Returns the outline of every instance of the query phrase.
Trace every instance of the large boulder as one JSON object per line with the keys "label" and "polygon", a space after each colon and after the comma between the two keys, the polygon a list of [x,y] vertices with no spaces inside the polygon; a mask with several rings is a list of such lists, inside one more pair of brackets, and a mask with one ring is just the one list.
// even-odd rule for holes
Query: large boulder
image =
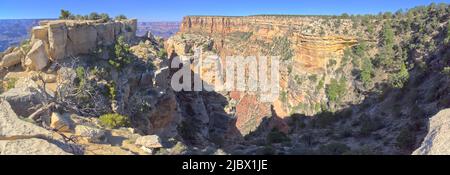
{"label": "large boulder", "polygon": [[64,150],[53,144],[52,144],[45,140],[36,138],[32,138],[30,139],[8,140],[0,140],[0,155],[69,155],[71,154],[64,151]]}
{"label": "large boulder", "polygon": [[19,49],[16,49],[16,50],[12,52],[5,55],[4,56],[0,61],[0,67],[10,67],[19,64],[24,57],[24,56],[23,52]]}
{"label": "large boulder", "polygon": [[448,109],[442,110],[434,116],[430,118],[429,122],[428,133],[424,139],[421,145],[418,149],[413,152],[414,155],[450,155],[450,108]]}
{"label": "large boulder", "polygon": [[52,137],[52,132],[45,129],[34,124],[20,119],[12,109],[11,105],[6,101],[0,99],[0,140],[7,139],[15,139],[38,138],[48,138]]}
{"label": "large boulder", "polygon": [[156,135],[148,135],[146,136],[142,136],[136,139],[136,140],[135,144],[141,146],[148,148],[162,148],[163,146],[161,142],[161,139]]}
{"label": "large boulder", "polygon": [[49,50],[49,55],[52,60],[56,60],[64,58],[66,56],[66,52],[67,36],[67,28],[64,22],[49,22],[48,25],[49,26],[48,33]]}
{"label": "large boulder", "polygon": [[72,131],[72,127],[73,123],[70,118],[70,117],[66,115],[62,115],[58,113],[54,112],[53,112],[51,116],[51,120],[50,127],[58,131],[65,132],[70,132]]}
{"label": "large boulder", "polygon": [[106,133],[105,131],[98,128],[93,127],[84,125],[77,125],[75,128],[75,135],[77,135],[86,138],[89,142],[96,143],[102,143],[106,141]]}
{"label": "large boulder", "polygon": [[48,39],[48,28],[44,26],[36,26],[32,28],[31,36],[32,34],[32,40],[40,40],[47,41]]}
{"label": "large boulder", "polygon": [[48,55],[47,55],[44,43],[42,40],[38,40],[36,41],[35,41],[31,49],[27,55],[25,59],[25,66],[30,69],[33,70],[41,70],[47,66],[49,61]]}
{"label": "large boulder", "polygon": [[33,113],[43,105],[47,102],[46,93],[42,91],[34,81],[28,78],[22,78],[17,81],[14,88],[7,91],[0,95],[0,98],[4,99],[12,105],[12,109],[16,112],[16,114],[20,116],[27,117]]}

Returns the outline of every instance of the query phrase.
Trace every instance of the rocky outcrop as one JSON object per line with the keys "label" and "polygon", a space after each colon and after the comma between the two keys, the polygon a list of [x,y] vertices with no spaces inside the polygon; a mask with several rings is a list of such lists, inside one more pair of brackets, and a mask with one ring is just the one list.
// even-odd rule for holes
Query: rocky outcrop
{"label": "rocky outcrop", "polygon": [[[256,56],[260,55],[281,56],[282,61],[280,65],[280,92],[286,97],[277,99],[272,102],[263,102],[258,94],[234,91],[224,95],[229,99],[229,107],[235,112],[227,114],[236,116],[235,125],[242,135],[246,135],[257,129],[264,118],[276,115],[282,118],[286,117],[293,113],[299,113],[313,115],[320,112],[320,105],[328,103],[324,86],[340,75],[334,72],[338,69],[346,69],[342,61],[344,50],[358,43],[356,32],[343,32],[352,30],[352,20],[344,19],[340,20],[317,17],[282,16],[253,16],[233,17],[211,16],[188,16],[183,19],[180,30],[177,35],[170,38],[165,45],[170,56],[178,56],[193,55],[196,48],[200,48],[207,51],[214,51],[220,56],[224,65],[226,56]],[[340,23],[339,27],[322,29],[324,23]],[[213,73],[217,70],[203,68],[202,72]],[[274,106],[274,111],[269,110]],[[208,82],[214,81],[204,80]]]}
{"label": "rocky outcrop", "polygon": [[54,111],[51,115],[50,119],[51,123],[50,122],[50,127],[56,130],[56,131],[67,132],[71,132],[73,127],[72,124],[73,126],[71,119],[67,116],[65,116],[55,112]]}
{"label": "rocky outcrop", "polygon": [[75,128],[75,134],[85,138],[90,142],[95,143],[100,143],[104,142],[106,132],[105,131],[98,128],[93,127],[84,125],[77,125]]}
{"label": "rocky outcrop", "polygon": [[51,60],[56,60],[81,54],[87,54],[93,51],[97,48],[110,45],[121,35],[125,36],[127,42],[133,39],[136,33],[137,21],[135,20],[117,21],[104,23],[100,21],[82,21],[60,20],[54,21],[42,21],[39,26],[32,29],[32,38],[40,40],[47,44],[48,54]]}
{"label": "rocky outcrop", "polygon": [[161,141],[161,139],[156,135],[148,135],[146,136],[142,136],[136,139],[135,145],[136,144],[137,145],[143,146],[147,148],[153,149],[154,148],[159,148],[163,147]]}
{"label": "rocky outcrop", "polygon": [[91,53],[97,49],[109,46],[113,44],[119,36],[124,36],[126,41],[131,41],[135,38],[137,27],[137,20],[111,21],[113,22],[93,21],[61,20],[53,20],[51,21],[41,21],[39,26],[33,27],[31,34],[31,39],[29,45],[32,49],[15,48],[11,51],[5,52],[3,58],[0,57],[0,67],[10,67],[20,63],[30,70],[41,70],[47,66],[50,60],[53,61],[65,58]]}
{"label": "rocky outcrop", "polygon": [[42,92],[38,86],[32,79],[28,78],[20,78],[16,83],[14,88],[7,91],[0,95],[0,98],[4,99],[9,102],[12,106],[12,108],[18,115],[23,117],[27,117],[41,107],[47,102],[46,96],[46,92]]}
{"label": "rocky outcrop", "polygon": [[48,141],[41,139],[34,138],[30,139],[8,140],[0,140],[0,155],[70,155],[72,154],[66,152],[62,149],[55,145],[48,142]]}
{"label": "rocky outcrop", "polygon": [[0,63],[0,67],[10,67],[16,65],[20,63],[24,56],[24,54],[21,50],[16,48],[13,52],[6,54],[1,58]]}
{"label": "rocky outcrop", "polygon": [[11,139],[15,139],[38,138],[36,137],[44,138],[48,138],[52,136],[51,132],[45,129],[28,122],[21,120],[12,109],[11,105],[6,101],[0,99],[0,140]]}
{"label": "rocky outcrop", "polygon": [[48,55],[47,55],[44,43],[42,40],[39,40],[35,41],[31,49],[28,53],[25,59],[25,66],[33,70],[41,70],[46,67],[49,61]]}
{"label": "rocky outcrop", "polygon": [[418,149],[413,152],[413,155],[450,155],[450,109],[444,109],[429,119],[428,133],[424,139],[421,145]]}

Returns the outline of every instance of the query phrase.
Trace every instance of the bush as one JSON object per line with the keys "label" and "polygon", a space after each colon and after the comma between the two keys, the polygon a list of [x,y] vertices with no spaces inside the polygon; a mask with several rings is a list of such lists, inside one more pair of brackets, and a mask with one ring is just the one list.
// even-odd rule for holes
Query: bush
{"label": "bush", "polygon": [[278,37],[274,38],[272,43],[267,48],[269,53],[267,54],[271,54],[273,56],[280,56],[280,59],[283,61],[291,60],[292,56],[293,58],[294,52],[292,48],[291,49],[291,44],[290,40],[286,37]]}
{"label": "bush", "polygon": [[284,133],[279,131],[279,130],[274,128],[267,136],[267,141],[270,143],[280,143],[290,141],[290,140]]}
{"label": "bush", "polygon": [[399,71],[393,75],[390,81],[391,86],[395,88],[402,88],[408,80],[409,78],[409,73],[406,67],[406,64],[404,63],[402,63]]}
{"label": "bush", "polygon": [[368,118],[367,116],[361,116],[363,117],[361,123],[361,127],[359,132],[361,136],[368,136],[373,132],[381,128],[382,126],[382,122],[378,119],[377,118],[375,119]]}
{"label": "bush", "polygon": [[319,147],[319,154],[328,155],[341,155],[345,153],[350,151],[350,149],[346,144],[334,142],[335,143],[326,144],[328,145],[323,145]]}
{"label": "bush", "polygon": [[119,70],[121,69],[132,62],[133,58],[132,54],[130,52],[130,47],[125,41],[125,40],[124,36],[120,36],[117,40],[115,45],[114,47],[114,51],[115,57],[112,59],[111,59],[108,61],[110,65]]}
{"label": "bush", "polygon": [[120,20],[125,20],[128,18],[124,15],[119,15],[115,17],[115,20],[122,21]]}
{"label": "bush", "polygon": [[115,128],[124,127],[128,125],[129,124],[128,119],[128,117],[118,114],[106,114],[99,117],[100,123],[102,126],[113,129]]}
{"label": "bush", "polygon": [[162,49],[157,52],[157,57],[163,59],[167,58],[167,53],[165,49]]}
{"label": "bush", "polygon": [[326,90],[327,98],[332,102],[338,102],[342,99],[339,99],[344,95],[345,95],[346,90],[346,86],[345,82],[346,82],[344,78],[343,78],[339,81],[335,80],[337,79],[332,79],[330,84],[328,85],[327,86]]}
{"label": "bush", "polygon": [[396,142],[396,144],[400,149],[409,150],[413,148],[415,144],[415,135],[411,128],[409,127],[402,129],[397,137]]}
{"label": "bush", "polygon": [[88,19],[91,20],[97,20],[102,18],[98,13],[94,12],[92,12],[91,14],[90,12]]}
{"label": "bush", "polygon": [[69,19],[72,15],[68,10],[61,9],[59,19]]}
{"label": "bush", "polygon": [[442,74],[449,76],[450,76],[450,66],[446,66],[448,67],[444,67],[443,71],[442,69]]}
{"label": "bush", "polygon": [[446,36],[444,40],[444,44],[448,44],[450,41],[450,23],[447,24],[447,29]]}
{"label": "bush", "polygon": [[313,120],[313,126],[315,127],[324,128],[336,122],[337,119],[332,112],[325,111],[315,116],[315,118]]}
{"label": "bush", "polygon": [[14,88],[16,83],[18,80],[17,78],[11,78],[7,79],[5,90],[8,90]]}
{"label": "bush", "polygon": [[371,59],[366,58],[364,59],[363,60],[360,75],[360,81],[363,83],[364,87],[367,87],[371,85],[373,76],[374,76],[374,72],[372,64],[370,60]]}

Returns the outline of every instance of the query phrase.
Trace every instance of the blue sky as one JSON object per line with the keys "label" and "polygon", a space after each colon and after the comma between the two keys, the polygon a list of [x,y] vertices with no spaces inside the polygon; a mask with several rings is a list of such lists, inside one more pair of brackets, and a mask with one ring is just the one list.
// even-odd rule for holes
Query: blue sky
{"label": "blue sky", "polygon": [[358,14],[377,13],[381,11],[394,11],[401,9],[410,8],[419,5],[427,5],[433,2],[438,3],[443,2],[450,3],[450,0],[75,0],[0,0],[0,19],[22,19],[45,18],[55,18],[59,16],[60,9],[65,9],[77,14],[87,14],[93,11],[107,13],[113,16],[120,14],[124,14],[129,17],[138,19],[141,21],[180,21],[184,15],[220,15],[235,16],[261,14],[307,14],[320,15],[341,14],[345,12],[351,14]]}

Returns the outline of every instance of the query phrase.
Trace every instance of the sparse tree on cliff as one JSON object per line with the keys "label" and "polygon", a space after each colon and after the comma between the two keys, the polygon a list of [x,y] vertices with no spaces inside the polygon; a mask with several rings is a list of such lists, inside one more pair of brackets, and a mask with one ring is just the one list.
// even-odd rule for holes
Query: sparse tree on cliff
{"label": "sparse tree on cliff", "polygon": [[104,13],[101,13],[100,16],[101,19],[105,21],[110,21],[111,19],[108,14]]}
{"label": "sparse tree on cliff", "polygon": [[121,20],[125,20],[128,18],[124,15],[118,15],[120,16],[116,16],[115,19],[116,20],[120,21]]}
{"label": "sparse tree on cliff", "polygon": [[67,10],[61,9],[61,11],[59,19],[68,19],[73,15]]}
{"label": "sparse tree on cliff", "polygon": [[96,20],[101,19],[101,17],[98,13],[94,12],[92,12],[91,14],[90,12],[89,19],[90,20]]}

